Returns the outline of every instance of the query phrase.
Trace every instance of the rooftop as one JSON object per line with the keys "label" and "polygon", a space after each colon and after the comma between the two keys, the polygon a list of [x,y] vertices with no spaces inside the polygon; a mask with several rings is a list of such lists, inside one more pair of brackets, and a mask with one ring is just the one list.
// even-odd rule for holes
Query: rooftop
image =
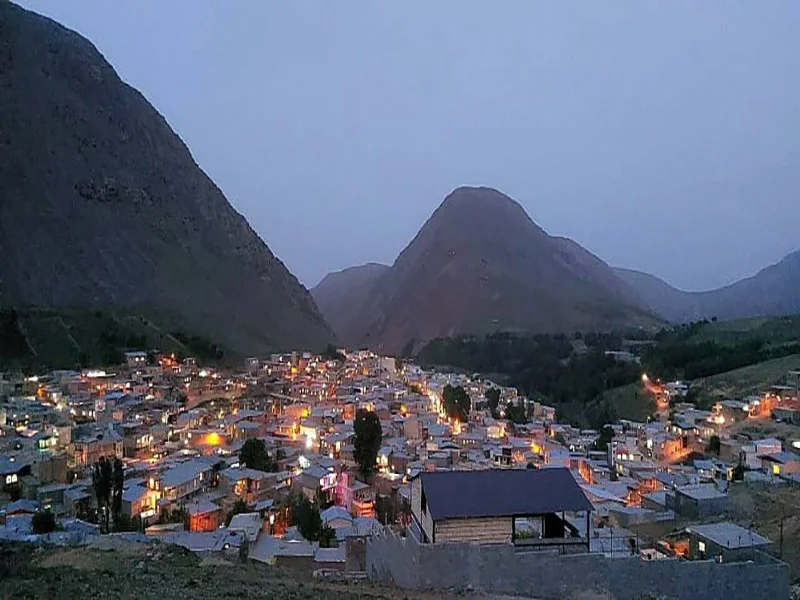
{"label": "rooftop", "polygon": [[687,528],[688,531],[728,549],[733,549],[753,547],[769,545],[772,541],[752,531],[730,522],[729,522],[701,525],[693,525]]}
{"label": "rooftop", "polygon": [[541,470],[489,470],[422,473],[420,477],[430,512],[434,520],[499,516],[534,515],[565,511],[592,511],[592,506],[569,471],[563,468]]}

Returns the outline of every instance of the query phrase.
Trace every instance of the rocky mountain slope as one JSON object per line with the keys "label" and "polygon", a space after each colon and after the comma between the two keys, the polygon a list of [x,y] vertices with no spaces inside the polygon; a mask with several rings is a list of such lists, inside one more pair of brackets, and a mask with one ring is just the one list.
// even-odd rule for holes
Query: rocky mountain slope
{"label": "rocky mountain slope", "polygon": [[274,348],[321,347],[334,338],[307,291],[275,256],[195,162],[188,149],[162,117],[139,92],[123,82],[90,41],[48,19],[0,0],[0,258],[0,307],[96,307],[146,315],[158,323],[203,334],[240,352],[264,352]]}
{"label": "rocky mountain slope", "polygon": [[789,255],[779,262],[762,270],[752,277],[744,279],[727,286],[706,292],[687,292],[676,289],[657,277],[636,271],[624,269],[614,269],[617,276],[624,280],[638,296],[646,307],[672,322],[683,322],[714,317],[723,320],[760,316],[780,316],[800,314],[800,250]]}
{"label": "rocky mountain slope", "polygon": [[[655,324],[658,320],[637,307],[635,296],[604,262],[570,240],[552,237],[536,225],[517,202],[490,188],[458,188],[447,197],[389,269],[352,270],[346,277],[332,275],[323,290],[315,289],[316,298],[341,298],[339,304],[322,302],[323,314],[339,325],[339,338],[352,345],[364,345],[396,353],[434,338],[461,333],[484,333],[498,330],[544,332],[600,330],[613,328]],[[347,303],[356,319],[340,319],[330,308]],[[347,288],[356,273],[360,285]],[[345,290],[330,290],[338,280]]]}
{"label": "rocky mountain slope", "polygon": [[336,332],[349,331],[358,326],[359,312],[361,305],[368,296],[374,284],[391,267],[378,263],[369,263],[362,265],[327,274],[320,283],[311,290],[312,295],[326,320]]}

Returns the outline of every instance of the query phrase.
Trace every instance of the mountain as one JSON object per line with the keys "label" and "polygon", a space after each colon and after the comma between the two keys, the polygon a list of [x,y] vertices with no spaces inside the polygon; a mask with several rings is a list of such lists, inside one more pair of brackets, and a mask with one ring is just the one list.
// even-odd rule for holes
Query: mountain
{"label": "mountain", "polygon": [[657,277],[636,271],[624,269],[614,269],[617,276],[625,281],[638,296],[646,307],[671,322],[684,322],[714,317],[724,320],[761,316],[783,316],[800,314],[800,251],[796,251],[777,263],[762,270],[755,275],[718,289],[702,292],[687,292],[676,289]]}
{"label": "mountain", "polygon": [[[390,268],[348,271],[327,277],[314,292],[326,317],[339,324],[337,335],[349,345],[374,347],[394,354],[432,339],[462,333],[483,333],[495,331],[570,332],[656,324],[658,320],[637,307],[635,294],[602,261],[572,241],[550,236],[535,224],[518,203],[494,189],[461,187],[449,194]],[[349,318],[341,319],[330,308],[349,304]],[[358,287],[349,289],[347,282],[358,277]],[[341,303],[325,301],[329,298],[339,298]]]}
{"label": "mountain", "polygon": [[255,353],[289,347],[318,348],[334,338],[308,292],[275,256],[196,163],[188,149],[162,117],[139,92],[123,82],[90,41],[50,20],[0,0],[0,283],[0,307],[94,308],[146,315],[164,327],[191,330],[240,352]]}
{"label": "mountain", "polygon": [[360,306],[367,297],[371,289],[376,282],[390,267],[379,263],[368,263],[364,265],[352,267],[326,275],[311,291],[313,297],[326,320],[336,332],[343,331],[349,331],[356,327]]}

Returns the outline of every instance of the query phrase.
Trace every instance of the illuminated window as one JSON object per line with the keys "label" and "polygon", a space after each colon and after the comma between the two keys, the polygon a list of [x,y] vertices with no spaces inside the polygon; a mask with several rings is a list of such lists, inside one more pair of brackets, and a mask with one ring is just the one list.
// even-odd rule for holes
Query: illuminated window
{"label": "illuminated window", "polygon": [[780,465],[776,464],[773,464],[772,469],[773,474],[776,475],[780,475]]}
{"label": "illuminated window", "polygon": [[702,553],[705,553],[706,549],[706,546],[704,541],[698,541],[698,551]]}
{"label": "illuminated window", "polygon": [[12,484],[17,482],[18,478],[17,474],[6,475],[6,484]]}

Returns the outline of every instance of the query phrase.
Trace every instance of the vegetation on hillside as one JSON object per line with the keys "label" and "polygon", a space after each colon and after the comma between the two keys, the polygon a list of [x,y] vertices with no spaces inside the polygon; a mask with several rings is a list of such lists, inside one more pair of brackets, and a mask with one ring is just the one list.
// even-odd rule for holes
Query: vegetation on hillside
{"label": "vegetation on hillside", "polygon": [[715,375],[750,365],[800,352],[800,342],[772,337],[766,337],[757,329],[749,333],[741,332],[737,335],[731,335],[731,329],[722,329],[720,337],[715,337],[716,323],[702,321],[670,329],[663,329],[654,338],[656,344],[644,348],[643,363],[649,371],[665,380],[672,379],[681,379],[690,380]]}
{"label": "vegetation on hillside", "polygon": [[507,333],[490,334],[482,338],[471,336],[435,340],[424,347],[417,359],[424,365],[452,366],[471,373],[496,373],[506,376],[510,384],[518,388],[520,392],[532,399],[556,406],[560,418],[582,425],[599,426],[617,417],[611,405],[603,400],[602,396],[605,391],[634,382],[641,376],[641,368],[634,363],[621,362],[605,354],[605,350],[618,350],[623,340],[618,336],[603,334],[589,334],[581,337],[587,348],[586,352],[574,353],[573,340],[564,335],[538,335],[526,336]]}
{"label": "vegetation on hillside", "polygon": [[[703,321],[652,332],[640,331],[627,340],[616,334],[577,334],[571,338],[565,335],[520,335],[508,333],[491,334],[484,337],[466,336],[433,340],[420,351],[417,360],[425,366],[451,367],[470,373],[490,374],[502,378],[528,398],[556,406],[558,419],[582,426],[599,427],[618,418],[643,420],[655,411],[652,398],[639,392],[638,382],[643,371],[662,380],[710,378],[721,377],[723,373],[749,372],[755,364],[784,363],[775,359],[800,354],[800,317],[750,319],[727,323]],[[624,345],[639,356],[641,363],[619,361],[605,352],[621,350]],[[506,417],[524,421],[524,414],[512,406]],[[698,401],[696,385],[688,399]]]}
{"label": "vegetation on hillside", "polygon": [[26,373],[52,369],[99,367],[120,364],[124,361],[124,352],[131,350],[157,350],[167,353],[173,353],[179,358],[193,356],[206,363],[217,363],[224,360],[238,360],[222,347],[206,337],[182,331],[168,333],[143,316],[118,314],[103,310],[58,309],[28,308],[24,309],[3,309],[0,313],[0,370],[19,369]]}

